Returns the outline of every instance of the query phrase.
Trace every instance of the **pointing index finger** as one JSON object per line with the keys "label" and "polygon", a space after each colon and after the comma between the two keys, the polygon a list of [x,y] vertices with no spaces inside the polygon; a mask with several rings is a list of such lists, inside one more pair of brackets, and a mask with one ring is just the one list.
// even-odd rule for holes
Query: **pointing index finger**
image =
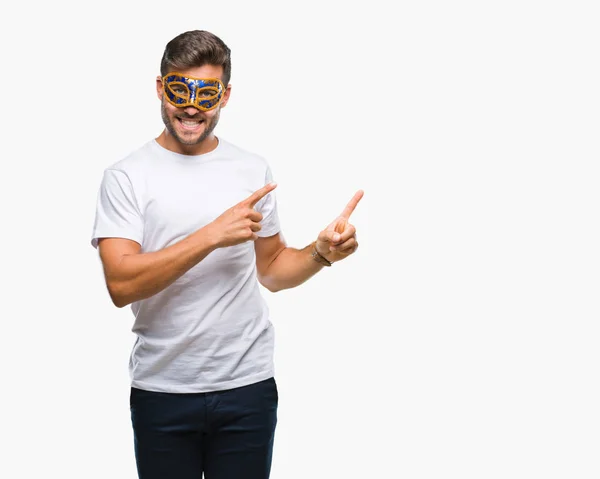
{"label": "pointing index finger", "polygon": [[362,198],[364,194],[364,190],[359,190],[353,197],[344,209],[340,216],[343,218],[348,219],[355,209],[359,202]]}
{"label": "pointing index finger", "polygon": [[263,198],[270,192],[276,188],[277,184],[273,182],[264,186],[256,191],[244,201],[252,208]]}

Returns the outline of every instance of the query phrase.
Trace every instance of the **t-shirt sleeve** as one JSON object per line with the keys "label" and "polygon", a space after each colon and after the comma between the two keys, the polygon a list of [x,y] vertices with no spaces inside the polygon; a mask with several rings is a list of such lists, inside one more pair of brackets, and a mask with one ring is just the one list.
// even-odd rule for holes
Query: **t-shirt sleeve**
{"label": "t-shirt sleeve", "polygon": [[[277,204],[275,192],[277,190],[273,190],[257,203],[256,208],[263,216],[261,223],[262,229],[255,234],[260,237],[268,237],[277,234],[280,230],[280,226],[277,208]],[[273,181],[272,171],[269,166],[267,168],[265,180],[265,185]]]}
{"label": "t-shirt sleeve", "polygon": [[143,218],[135,197],[133,187],[129,178],[124,172],[112,169],[106,169],[104,174],[97,197],[97,205],[91,243],[97,249],[99,238],[114,237],[130,239],[142,244],[143,234]]}

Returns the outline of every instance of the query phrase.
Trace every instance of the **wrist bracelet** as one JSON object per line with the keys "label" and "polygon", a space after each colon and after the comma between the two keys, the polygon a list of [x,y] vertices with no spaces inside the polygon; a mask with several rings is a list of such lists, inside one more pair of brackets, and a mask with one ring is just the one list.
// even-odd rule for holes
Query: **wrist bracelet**
{"label": "wrist bracelet", "polygon": [[319,263],[323,265],[328,267],[332,266],[333,263],[328,260],[319,253],[316,248],[316,244],[317,243],[313,244],[312,258]]}

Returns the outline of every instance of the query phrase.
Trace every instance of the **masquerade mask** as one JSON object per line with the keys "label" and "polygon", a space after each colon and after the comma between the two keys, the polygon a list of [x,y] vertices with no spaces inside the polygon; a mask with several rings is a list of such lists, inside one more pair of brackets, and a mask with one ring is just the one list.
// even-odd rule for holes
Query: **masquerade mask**
{"label": "masquerade mask", "polygon": [[203,111],[208,111],[217,107],[220,103],[225,92],[225,87],[220,79],[214,78],[203,79],[192,77],[187,77],[173,71],[162,78],[163,89],[167,100],[176,107],[184,107],[191,106]]}

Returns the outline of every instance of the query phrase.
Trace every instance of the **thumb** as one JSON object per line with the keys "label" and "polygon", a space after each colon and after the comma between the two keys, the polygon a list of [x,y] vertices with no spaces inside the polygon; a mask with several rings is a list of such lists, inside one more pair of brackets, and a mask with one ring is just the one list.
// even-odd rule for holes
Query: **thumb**
{"label": "thumb", "polygon": [[341,239],[341,235],[335,231],[327,229],[326,229],[319,234],[318,241],[326,243],[336,243]]}

